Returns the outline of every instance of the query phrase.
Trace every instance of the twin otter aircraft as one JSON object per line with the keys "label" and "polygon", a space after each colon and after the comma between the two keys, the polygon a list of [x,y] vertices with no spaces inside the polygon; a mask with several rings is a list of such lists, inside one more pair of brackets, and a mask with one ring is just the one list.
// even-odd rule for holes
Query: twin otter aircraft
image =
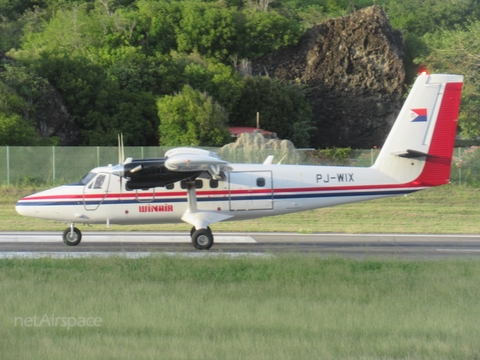
{"label": "twin otter aircraft", "polygon": [[136,224],[187,222],[192,225],[191,238],[193,246],[200,250],[210,249],[214,241],[209,225],[222,221],[251,219],[405,194],[448,183],[461,96],[463,77],[458,75],[422,74],[417,79],[374,165],[368,168],[300,165],[274,165],[270,156],[263,164],[234,164],[224,161],[213,152],[194,148],[178,148],[168,151],[163,158],[143,159],[128,159],[121,165],[95,168],[79,182],[54,188],[25,197],[17,202],[16,211],[22,215],[72,223],[63,233],[63,240],[68,245],[79,245],[82,235],[73,223]]}

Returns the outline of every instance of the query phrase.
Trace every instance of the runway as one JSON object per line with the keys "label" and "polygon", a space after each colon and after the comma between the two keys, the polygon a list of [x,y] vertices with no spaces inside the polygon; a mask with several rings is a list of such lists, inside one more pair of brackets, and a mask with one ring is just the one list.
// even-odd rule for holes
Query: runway
{"label": "runway", "polygon": [[332,256],[362,259],[383,257],[405,259],[431,260],[447,258],[480,258],[480,235],[441,235],[401,234],[333,234],[321,233],[309,234],[287,233],[214,233],[216,244],[208,251],[197,251],[191,246],[189,234],[183,233],[147,232],[92,232],[84,231],[81,244],[74,246],[67,246],[63,243],[59,232],[0,232],[0,258],[27,257],[79,257],[120,255],[130,257],[139,257],[156,255],[207,256],[239,256],[243,255],[258,256],[273,256],[287,253],[308,255],[313,254],[328,257]]}

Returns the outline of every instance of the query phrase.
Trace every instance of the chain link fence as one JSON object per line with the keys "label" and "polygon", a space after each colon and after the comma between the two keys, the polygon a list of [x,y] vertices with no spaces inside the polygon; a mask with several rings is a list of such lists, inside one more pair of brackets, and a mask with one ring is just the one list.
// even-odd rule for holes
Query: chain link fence
{"label": "chain link fence", "polygon": [[[93,168],[110,164],[114,165],[118,163],[118,147],[7,147],[0,147],[0,184],[4,185],[41,184],[55,184],[76,182]],[[362,150],[337,149],[323,150],[258,150],[210,148],[209,150],[217,152],[223,159],[235,163],[263,163],[267,156],[274,155],[274,163],[320,165],[362,166],[371,166],[374,162],[379,151],[378,149]],[[475,146],[466,148],[458,148],[454,149],[451,178],[451,183],[464,184],[480,187],[480,147]],[[171,148],[163,147],[125,147],[125,156],[136,158],[151,158],[163,156]]]}

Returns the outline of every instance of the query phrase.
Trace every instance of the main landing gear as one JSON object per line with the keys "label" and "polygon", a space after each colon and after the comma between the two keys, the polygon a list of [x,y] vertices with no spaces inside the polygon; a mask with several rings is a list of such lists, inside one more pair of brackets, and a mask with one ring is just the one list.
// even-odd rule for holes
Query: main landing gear
{"label": "main landing gear", "polygon": [[212,233],[210,227],[207,227],[207,229],[200,229],[196,230],[196,228],[192,227],[190,234],[191,234],[191,238],[192,244],[196,249],[201,250],[207,250],[211,248],[214,242],[213,234]]}
{"label": "main landing gear", "polygon": [[77,228],[75,228],[73,222],[70,227],[66,229],[63,233],[63,237],[62,237],[65,244],[70,246],[74,246],[79,244],[82,238],[82,236],[81,231]]}

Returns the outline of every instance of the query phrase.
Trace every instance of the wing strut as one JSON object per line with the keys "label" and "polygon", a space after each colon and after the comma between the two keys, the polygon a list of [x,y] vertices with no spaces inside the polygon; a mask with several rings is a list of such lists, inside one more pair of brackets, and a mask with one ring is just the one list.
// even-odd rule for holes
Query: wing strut
{"label": "wing strut", "polygon": [[195,179],[190,179],[186,182],[187,190],[187,199],[190,213],[193,213],[197,211],[197,205],[196,192]]}
{"label": "wing strut", "polygon": [[207,229],[209,225],[233,217],[233,214],[226,214],[218,211],[206,210],[198,210],[197,206],[197,202],[196,189],[195,179],[190,178],[186,183],[187,189],[187,194],[188,208],[182,217],[182,220],[192,225],[197,229]]}

